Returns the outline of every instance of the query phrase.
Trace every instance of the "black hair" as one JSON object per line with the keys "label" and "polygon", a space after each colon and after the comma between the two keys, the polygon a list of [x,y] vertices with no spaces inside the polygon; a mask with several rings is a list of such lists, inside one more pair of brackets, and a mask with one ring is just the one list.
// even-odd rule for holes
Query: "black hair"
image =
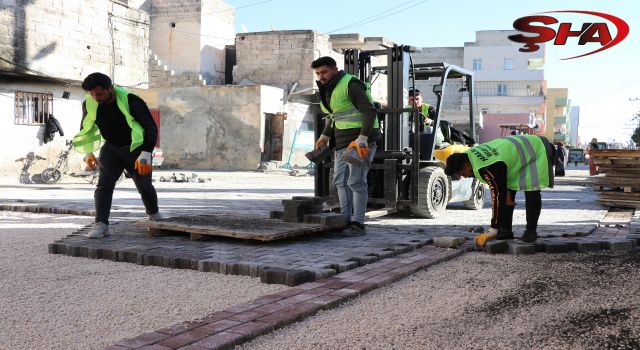
{"label": "black hair", "polygon": [[447,158],[445,170],[445,174],[449,176],[459,173],[462,169],[465,164],[469,163],[469,159],[467,153],[454,153]]}
{"label": "black hair", "polygon": [[82,84],[82,88],[86,91],[89,91],[99,86],[105,89],[112,87],[112,80],[106,75],[102,73],[96,72],[88,75],[84,80]]}
{"label": "black hair", "polygon": [[311,68],[315,69],[316,68],[323,66],[333,67],[337,67],[337,64],[335,60],[331,57],[327,56],[323,56],[315,60],[311,63]]}
{"label": "black hair", "polygon": [[409,94],[408,92],[409,96],[408,94],[409,97],[414,97],[414,95],[421,95],[421,93],[419,89],[409,89]]}

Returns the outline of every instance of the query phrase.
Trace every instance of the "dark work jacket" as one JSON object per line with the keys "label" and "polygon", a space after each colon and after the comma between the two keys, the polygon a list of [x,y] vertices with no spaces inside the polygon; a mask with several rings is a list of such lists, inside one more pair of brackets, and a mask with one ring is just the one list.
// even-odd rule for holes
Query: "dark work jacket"
{"label": "dark work jacket", "polygon": [[[127,123],[126,118],[117,106],[116,100],[110,104],[99,104],[96,116],[96,123],[103,138],[111,144],[120,147],[131,146],[131,129]],[[128,99],[131,116],[139,122],[144,131],[144,138],[143,143],[140,149],[143,151],[152,152],[155,146],[158,134],[157,127],[145,102],[139,97],[134,94],[129,94]],[[83,113],[82,121],[87,114],[85,101],[82,107]]]}
{"label": "dark work jacket", "polygon": [[51,115],[49,115],[47,123],[45,124],[45,128],[43,138],[43,143],[47,143],[51,141],[52,141],[55,136],[56,131],[57,132],[61,135],[59,136],[64,136],[64,133],[58,120]]}
{"label": "dark work jacket", "polygon": [[[363,113],[363,124],[362,128],[343,129],[334,128],[328,120],[322,135],[334,138],[336,149],[340,150],[345,148],[361,134],[368,137],[369,145],[380,141],[381,137],[380,128],[373,128],[375,119],[377,117],[376,110],[366,94],[366,87],[364,83],[358,79],[350,79],[348,86],[348,95],[356,109]],[[332,93],[337,84],[345,74],[341,69],[338,74],[329,81],[326,86],[317,81],[321,100],[324,105],[330,110],[329,104]]]}

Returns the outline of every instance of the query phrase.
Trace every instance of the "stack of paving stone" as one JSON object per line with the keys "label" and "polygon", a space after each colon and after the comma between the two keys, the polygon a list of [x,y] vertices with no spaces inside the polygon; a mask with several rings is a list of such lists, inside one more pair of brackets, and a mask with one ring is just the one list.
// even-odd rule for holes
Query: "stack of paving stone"
{"label": "stack of paving stone", "polygon": [[606,205],[631,208],[640,208],[640,150],[609,149],[593,151],[592,156],[600,171],[605,176],[598,176],[593,178],[593,183],[596,191],[599,191],[598,202],[602,203]]}
{"label": "stack of paving stone", "polygon": [[284,211],[270,211],[270,218],[275,219],[280,219],[286,222],[300,222],[325,225],[331,225],[342,224],[346,222],[345,218],[341,214],[333,213],[323,213],[323,207],[324,199],[320,197],[293,196],[292,199],[286,199],[282,201]]}

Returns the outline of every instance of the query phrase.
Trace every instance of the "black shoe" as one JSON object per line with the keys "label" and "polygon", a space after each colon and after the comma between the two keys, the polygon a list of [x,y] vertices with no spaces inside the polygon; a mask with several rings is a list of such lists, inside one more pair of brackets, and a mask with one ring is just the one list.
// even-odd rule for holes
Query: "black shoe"
{"label": "black shoe", "polygon": [[505,240],[514,239],[513,231],[505,232],[500,231],[496,236],[495,239],[498,240]]}
{"label": "black shoe", "polygon": [[357,237],[365,235],[366,233],[365,225],[361,223],[353,221],[351,222],[350,222],[348,227],[343,230],[340,235],[346,237]]}
{"label": "black shoe", "polygon": [[538,237],[537,232],[534,231],[534,232],[525,231],[525,232],[521,238],[519,239],[523,242],[527,243],[531,243],[537,240]]}

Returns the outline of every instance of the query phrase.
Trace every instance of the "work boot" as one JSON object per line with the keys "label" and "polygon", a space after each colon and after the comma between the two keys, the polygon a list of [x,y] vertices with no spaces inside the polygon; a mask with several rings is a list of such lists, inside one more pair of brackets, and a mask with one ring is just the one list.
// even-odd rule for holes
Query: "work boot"
{"label": "work boot", "polygon": [[93,225],[93,226],[87,233],[84,237],[91,238],[102,238],[105,236],[109,234],[108,231],[108,225],[102,222],[98,222]]}
{"label": "work boot", "polygon": [[514,239],[513,231],[507,231],[499,230],[495,238],[497,240],[505,240]]}
{"label": "work boot", "polygon": [[533,231],[525,231],[525,232],[521,238],[519,239],[523,242],[527,243],[531,243],[537,240],[538,237],[537,232]]}
{"label": "work boot", "polygon": [[361,223],[353,221],[354,222],[350,222],[348,227],[344,229],[341,233],[341,236],[348,237],[357,237],[365,235],[366,233],[365,225]]}
{"label": "work boot", "polygon": [[151,221],[159,221],[165,219],[165,218],[160,212],[156,212],[158,213],[150,214],[148,215],[148,219]]}

